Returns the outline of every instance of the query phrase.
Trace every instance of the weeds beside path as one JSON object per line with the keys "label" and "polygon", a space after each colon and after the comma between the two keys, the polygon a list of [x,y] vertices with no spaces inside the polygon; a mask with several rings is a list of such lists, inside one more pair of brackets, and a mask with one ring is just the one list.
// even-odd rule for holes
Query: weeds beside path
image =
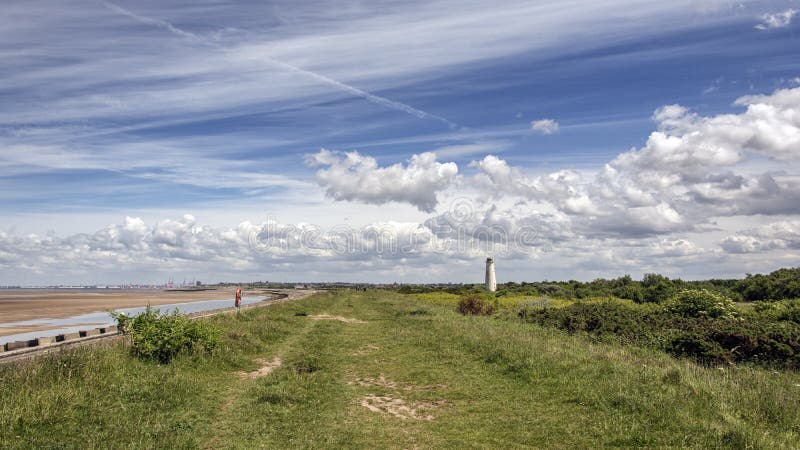
{"label": "weeds beside path", "polygon": [[[210,319],[223,330],[224,349],[211,358],[184,356],[165,366],[132,360],[121,347],[83,349],[14,369],[0,368],[0,448],[52,447],[327,448],[456,448],[663,446],[790,448],[800,440],[800,374],[744,368],[707,369],[651,351],[591,343],[586,339],[520,322],[487,317],[462,317],[447,307],[423,304],[404,295],[379,291],[341,292],[316,295],[301,301]],[[280,365],[253,377],[240,375],[256,372],[279,357]]]}

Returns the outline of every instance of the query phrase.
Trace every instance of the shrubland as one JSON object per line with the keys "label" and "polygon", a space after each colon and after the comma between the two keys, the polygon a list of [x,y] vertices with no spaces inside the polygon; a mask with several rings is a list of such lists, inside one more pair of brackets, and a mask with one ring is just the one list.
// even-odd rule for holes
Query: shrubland
{"label": "shrubland", "polygon": [[[586,334],[599,341],[613,341],[661,350],[679,357],[688,357],[705,364],[748,363],[777,368],[800,369],[800,323],[793,320],[777,320],[772,316],[755,311],[737,313],[728,305],[721,307],[715,312],[697,308],[697,299],[707,295],[707,291],[686,291],[678,295],[665,306],[644,307],[616,302],[587,304],[578,302],[563,308],[521,308],[517,314],[523,321],[575,333]],[[705,301],[716,302],[718,296],[712,296]]]}
{"label": "shrubland", "polygon": [[488,293],[479,285],[450,286],[441,288],[418,286],[402,286],[400,292],[411,292],[410,297],[435,304],[456,306],[463,313],[465,303],[470,304],[478,297],[486,304],[499,306],[499,317],[586,335],[595,341],[619,343],[654,349],[709,365],[740,363],[795,370],[800,369],[800,301],[793,298],[800,296],[800,268],[777,270],[768,275],[751,275],[739,280],[685,281],[647,273],[640,282],[626,276],[611,280],[523,283],[507,283],[499,285],[497,293]]}
{"label": "shrubland", "polygon": [[[612,297],[630,300],[637,303],[661,303],[671,298],[677,293],[684,290],[698,290],[702,289],[722,295],[735,301],[773,301],[800,298],[800,268],[783,268],[766,275],[748,275],[743,279],[714,279],[698,281],[688,281],[652,273],[643,275],[642,280],[635,280],[627,275],[613,279],[597,279],[588,282],[572,281],[511,282],[499,284],[496,297],[500,299],[543,296],[554,299],[577,300],[604,297]],[[447,293],[460,296],[480,295],[485,292],[481,284],[436,286],[418,285],[404,285],[397,288],[398,292],[408,294]]]}

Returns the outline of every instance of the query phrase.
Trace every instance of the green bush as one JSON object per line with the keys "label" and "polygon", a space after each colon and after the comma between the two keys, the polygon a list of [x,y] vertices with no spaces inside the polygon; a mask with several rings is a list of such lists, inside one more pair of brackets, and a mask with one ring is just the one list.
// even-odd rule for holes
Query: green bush
{"label": "green bush", "polygon": [[671,297],[676,290],[674,281],[664,276],[650,273],[651,274],[645,274],[640,284],[642,288],[638,295],[639,301],[651,303],[662,303]]}
{"label": "green bush", "polygon": [[475,296],[471,296],[460,299],[457,309],[457,311],[464,315],[492,315],[495,311],[495,307],[482,298]]}
{"label": "green bush", "polygon": [[563,308],[524,308],[519,310],[518,315],[522,319],[545,326],[557,328],[573,333],[578,332],[587,332],[597,337],[616,336],[627,342],[649,342],[650,338],[649,334],[650,328],[645,322],[643,313],[637,309],[613,302],[604,302],[602,303],[576,303]]}
{"label": "green bush", "polygon": [[735,318],[737,315],[734,304],[730,299],[716,293],[703,289],[696,290],[685,290],[681,291],[675,295],[664,304],[666,310],[674,314],[686,317],[702,318],[703,317],[729,319]]}
{"label": "green bush", "polygon": [[707,364],[722,364],[730,362],[730,354],[717,343],[706,338],[700,334],[690,333],[685,333],[678,336],[672,340],[667,348],[668,352],[676,356],[683,357],[690,357],[700,362]]}
{"label": "green bush", "polygon": [[727,318],[676,314],[658,306],[630,305],[614,302],[592,304],[577,303],[561,308],[524,308],[517,314],[521,319],[544,326],[556,328],[572,333],[585,333],[601,341],[614,340],[643,347],[655,348],[677,356],[689,357],[706,364],[716,364],[728,362],[746,362],[771,367],[800,368],[800,323],[789,319],[795,309],[788,306],[794,303],[788,302],[779,309],[772,307],[769,311],[748,315],[742,320],[731,320]]}
{"label": "green bush", "polygon": [[753,307],[753,309],[758,317],[773,321],[790,321],[800,324],[800,300],[780,300],[782,301],[766,302],[756,302]]}
{"label": "green bush", "polygon": [[192,320],[179,314],[177,309],[167,315],[161,315],[159,310],[148,307],[144,312],[134,317],[127,316],[122,313],[113,315],[116,320],[121,331],[131,336],[131,351],[135,356],[147,360],[153,360],[163,363],[168,363],[179,354],[193,352],[210,353],[220,344],[220,331],[206,322]]}
{"label": "green bush", "polygon": [[521,317],[526,314],[527,310],[532,309],[542,309],[554,306],[554,302],[548,298],[542,297],[541,298],[526,300],[522,302],[518,305],[518,313]]}
{"label": "green bush", "polygon": [[784,304],[784,308],[778,316],[778,320],[787,321],[792,321],[796,323],[800,323],[800,301],[795,300],[793,301],[789,301]]}
{"label": "green bush", "polygon": [[744,300],[751,301],[771,301],[798,298],[800,298],[800,268],[783,268],[766,275],[759,274],[755,275],[748,274],[746,278],[742,280],[738,280],[733,288],[741,295]]}

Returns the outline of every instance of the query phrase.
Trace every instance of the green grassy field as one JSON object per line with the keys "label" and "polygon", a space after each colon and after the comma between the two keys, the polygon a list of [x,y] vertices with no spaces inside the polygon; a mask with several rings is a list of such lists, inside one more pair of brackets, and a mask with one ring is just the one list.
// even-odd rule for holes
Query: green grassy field
{"label": "green grassy field", "polygon": [[[506,318],[459,316],[451,306],[428,303],[412,296],[379,291],[345,292],[320,294],[300,301],[209,319],[223,330],[224,346],[213,357],[181,356],[167,366],[134,360],[121,345],[80,349],[18,365],[0,365],[0,448],[276,448],[299,447],[367,448],[504,448],[525,447],[580,448],[604,446],[797,448],[800,438],[800,373],[742,367],[704,368],[658,352],[602,343]],[[277,356],[282,364],[263,377],[240,377],[237,372],[254,371]],[[309,316],[323,314],[361,321],[317,320]]]}
{"label": "green grassy field", "polygon": [[[502,308],[514,308],[526,302],[546,299],[550,307],[565,307],[578,302],[586,304],[610,302],[614,302],[635,308],[649,308],[654,306],[654,304],[638,304],[630,300],[623,299],[612,297],[604,297],[600,296],[584,298],[579,300],[573,299],[562,299],[543,296],[522,294],[512,294],[494,297],[492,293],[484,293],[476,296],[483,298],[490,304],[496,304]],[[426,303],[444,306],[456,307],[461,299],[468,295],[461,295],[445,292],[428,292],[424,293],[407,294],[408,298],[414,299]]]}

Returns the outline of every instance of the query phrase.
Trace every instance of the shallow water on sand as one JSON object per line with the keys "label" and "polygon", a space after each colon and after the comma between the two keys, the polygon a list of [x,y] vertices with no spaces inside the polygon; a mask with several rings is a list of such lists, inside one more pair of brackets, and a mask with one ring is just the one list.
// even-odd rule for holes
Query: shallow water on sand
{"label": "shallow water on sand", "polygon": [[[0,336],[0,345],[9,342],[29,340],[92,329],[105,326],[116,325],[108,311],[98,311],[59,319],[44,318],[14,322],[0,323],[0,332],[5,327],[39,326],[44,327],[55,327],[51,329]],[[189,314],[226,308],[235,306],[230,298],[222,300],[210,300],[160,305],[153,308],[165,313],[172,312],[175,308],[182,314]],[[114,312],[123,312],[129,315],[136,315],[146,310],[146,306],[141,307],[113,309]],[[255,296],[249,297],[245,296],[241,299],[243,305],[258,303],[263,300],[264,296]]]}

